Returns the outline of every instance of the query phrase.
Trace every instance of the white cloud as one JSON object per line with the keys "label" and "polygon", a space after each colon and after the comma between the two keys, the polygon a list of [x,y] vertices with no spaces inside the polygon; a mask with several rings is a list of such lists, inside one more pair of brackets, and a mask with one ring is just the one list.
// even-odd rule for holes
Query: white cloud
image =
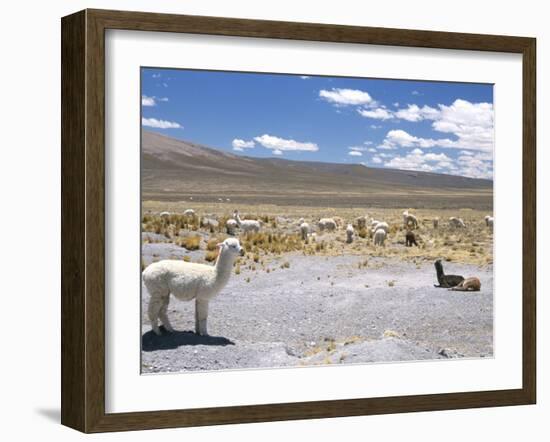
{"label": "white cloud", "polygon": [[417,122],[425,119],[429,119],[434,120],[439,116],[440,112],[436,109],[426,105],[421,108],[415,104],[409,104],[407,108],[398,110],[395,114],[396,117],[402,119],[413,122]]}
{"label": "white cloud", "polygon": [[370,128],[374,130],[381,129],[382,127],[381,125],[377,125],[374,124],[370,125]]}
{"label": "white cloud", "polygon": [[162,129],[183,129],[183,126],[176,122],[172,122],[164,120],[160,120],[153,118],[142,118],[142,126],[143,126]]}
{"label": "white cloud", "polygon": [[309,76],[304,75],[299,77],[304,80],[311,78],[310,77],[310,76]]}
{"label": "white cloud", "polygon": [[[384,156],[391,158],[384,163],[384,167],[406,170],[424,171],[450,174],[478,178],[492,179],[493,175],[492,156],[484,152],[475,153],[474,155],[461,155],[455,160],[443,153],[425,153],[420,149],[416,148],[405,155],[397,155],[393,156],[386,154]],[[377,155],[382,156],[383,154]]]}
{"label": "white cloud", "polygon": [[368,93],[362,90],[334,88],[331,90],[319,90],[319,97],[335,105],[371,105],[375,102]]}
{"label": "white cloud", "polygon": [[359,108],[358,113],[364,117],[369,118],[375,119],[386,120],[393,118],[393,114],[389,111],[388,110],[381,107],[378,108],[370,110],[364,109],[360,109]]}
{"label": "white cloud", "polygon": [[154,106],[156,105],[155,98],[153,97],[149,97],[145,95],[142,95],[141,102],[142,106]]}
{"label": "white cloud", "polygon": [[366,141],[362,144],[369,146],[367,145],[371,145],[374,143],[371,141]]}
{"label": "white cloud", "polygon": [[440,109],[440,114],[434,122],[432,126],[434,130],[446,133],[451,133],[458,137],[458,140],[455,147],[459,147],[464,149],[486,151],[492,151],[493,147],[494,134],[493,123],[493,105],[489,103],[472,103],[465,100],[456,99],[451,106],[439,105]]}
{"label": "white cloud", "polygon": [[157,74],[152,74],[152,78],[155,78],[156,79],[161,77],[161,74],[159,73],[155,73]]}
{"label": "white cloud", "polygon": [[240,139],[233,139],[232,144],[233,150],[243,152],[245,148],[246,149],[250,149],[255,147],[255,144],[253,140],[247,141]]}
{"label": "white cloud", "polygon": [[432,147],[436,146],[448,148],[457,148],[465,150],[484,151],[492,151],[494,138],[493,121],[493,106],[489,103],[473,103],[458,98],[449,106],[439,104],[438,109],[427,106],[420,107],[414,104],[410,105],[405,109],[398,110],[394,115],[398,118],[413,122],[418,122],[424,120],[433,120],[432,129],[439,132],[453,134],[458,139],[454,140],[445,138],[441,139],[433,139],[417,138],[408,145],[400,144],[404,147],[408,147],[416,143],[423,147]]}
{"label": "white cloud", "polygon": [[492,155],[484,152],[480,152],[473,155],[462,155],[458,157],[456,162],[458,167],[456,173],[465,176],[476,178],[493,179],[493,161]]}
{"label": "white cloud", "polygon": [[422,95],[419,91],[415,90],[414,90],[410,93],[413,95],[417,96]]}
{"label": "white cloud", "polygon": [[353,156],[361,156],[363,155],[362,152],[355,150],[350,150],[348,153],[348,155]]}
{"label": "white cloud", "polygon": [[443,154],[436,154],[430,153],[424,154],[421,149],[417,148],[403,156],[397,155],[392,158],[384,164],[385,167],[398,169],[409,170],[443,172],[444,167],[441,164],[451,163],[451,158],[442,153]]}
{"label": "white cloud", "polygon": [[347,148],[350,150],[356,151],[360,152],[364,152],[367,151],[368,148],[364,146],[351,146]]}
{"label": "white cloud", "polygon": [[254,140],[260,144],[265,148],[272,149],[274,154],[281,155],[285,151],[304,151],[315,152],[319,150],[317,144],[309,142],[300,142],[290,139],[285,139],[278,137],[266,134],[255,137]]}
{"label": "white cloud", "polygon": [[372,163],[376,164],[380,164],[384,161],[378,156],[373,156],[372,161]]}
{"label": "white cloud", "polygon": [[375,153],[377,152],[377,149],[375,148],[370,148],[369,147],[368,152]]}
{"label": "white cloud", "polygon": [[142,99],[141,100],[142,106],[156,106],[158,101],[159,102],[167,102],[170,100],[166,97],[162,97],[150,96],[142,95]]}

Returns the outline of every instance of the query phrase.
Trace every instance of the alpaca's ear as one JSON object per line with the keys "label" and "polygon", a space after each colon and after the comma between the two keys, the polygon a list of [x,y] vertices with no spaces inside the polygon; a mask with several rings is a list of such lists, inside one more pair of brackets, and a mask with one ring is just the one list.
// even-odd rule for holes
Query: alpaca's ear
{"label": "alpaca's ear", "polygon": [[219,248],[223,247],[224,243],[222,242],[220,243],[218,243],[217,246]]}

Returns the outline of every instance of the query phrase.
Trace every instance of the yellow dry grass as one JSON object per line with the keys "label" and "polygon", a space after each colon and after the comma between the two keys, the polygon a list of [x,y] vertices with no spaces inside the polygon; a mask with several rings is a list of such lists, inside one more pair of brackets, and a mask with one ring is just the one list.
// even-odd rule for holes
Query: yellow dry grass
{"label": "yellow dry grass", "polygon": [[[165,235],[163,241],[169,241],[181,245],[189,250],[196,250],[201,244],[199,233],[204,239],[207,251],[214,251],[215,245],[226,237],[225,221],[231,217],[234,210],[239,208],[242,218],[261,220],[263,229],[257,233],[247,233],[237,230],[237,236],[248,254],[245,260],[261,265],[263,270],[273,258],[290,253],[309,255],[334,256],[343,254],[363,256],[365,260],[370,257],[383,257],[396,258],[419,263],[423,261],[439,258],[467,264],[484,265],[493,263],[493,232],[485,225],[484,216],[491,213],[466,208],[460,209],[419,209],[408,207],[397,209],[375,208],[329,208],[263,205],[254,206],[226,204],[193,203],[197,215],[190,217],[177,214],[178,203],[146,202],[142,204],[145,215],[142,220],[143,231]],[[348,223],[353,223],[358,216],[365,216],[389,223],[390,228],[384,247],[374,247],[370,228],[357,229],[357,234],[351,244],[346,244],[344,231],[341,227],[334,232],[318,232],[315,226],[320,217],[342,217],[344,227]],[[407,209],[418,218],[419,228],[414,230],[419,247],[405,247],[405,230],[401,213]],[[302,217],[316,232],[305,241],[301,239],[297,220]],[[203,214],[216,217],[220,225],[213,231],[210,227],[201,228],[199,221]],[[467,226],[463,229],[450,227],[448,220],[451,216],[462,218]],[[164,210],[172,211],[170,217],[160,218],[159,213]],[[433,220],[439,217],[439,228],[433,228]],[[182,203],[180,209],[187,208],[188,203]]]}

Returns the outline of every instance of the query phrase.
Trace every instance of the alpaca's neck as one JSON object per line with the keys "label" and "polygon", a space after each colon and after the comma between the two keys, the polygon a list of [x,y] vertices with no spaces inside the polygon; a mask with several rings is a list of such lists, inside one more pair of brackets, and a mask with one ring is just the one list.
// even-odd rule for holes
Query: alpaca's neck
{"label": "alpaca's neck", "polygon": [[443,277],[444,275],[444,273],[443,268],[441,264],[440,264],[436,266],[436,271],[438,278],[439,279]]}
{"label": "alpaca's neck", "polygon": [[241,219],[239,214],[237,212],[235,215],[235,219],[238,225],[240,226],[241,224]]}
{"label": "alpaca's neck", "polygon": [[215,264],[216,272],[216,278],[221,281],[226,281],[229,277],[235,260],[235,256],[229,253],[220,252],[217,259]]}

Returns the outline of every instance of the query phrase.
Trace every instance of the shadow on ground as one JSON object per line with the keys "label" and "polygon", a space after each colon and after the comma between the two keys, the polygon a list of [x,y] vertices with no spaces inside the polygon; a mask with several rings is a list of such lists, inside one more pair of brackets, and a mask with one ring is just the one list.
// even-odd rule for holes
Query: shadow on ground
{"label": "shadow on ground", "polygon": [[224,337],[218,336],[202,336],[190,331],[176,331],[169,333],[161,327],[162,332],[161,336],[156,335],[153,331],[146,332],[142,337],[142,350],[147,352],[151,351],[162,350],[175,349],[181,346],[192,346],[199,345],[220,346],[235,345],[234,342]]}
{"label": "shadow on ground", "polygon": [[61,415],[60,409],[58,408],[41,408],[35,410],[38,414],[51,421],[57,423],[59,423],[61,419],[60,415]]}

